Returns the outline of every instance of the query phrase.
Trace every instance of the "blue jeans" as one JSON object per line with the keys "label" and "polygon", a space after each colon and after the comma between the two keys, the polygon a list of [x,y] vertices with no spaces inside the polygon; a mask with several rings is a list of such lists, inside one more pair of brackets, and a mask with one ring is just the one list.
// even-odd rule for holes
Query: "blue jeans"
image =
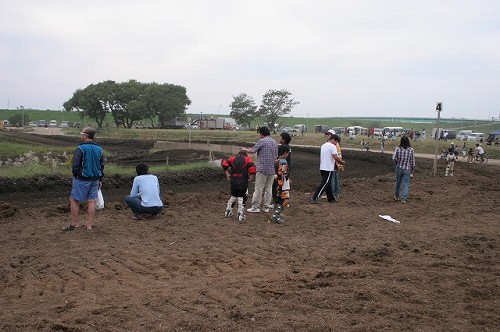
{"label": "blue jeans", "polygon": [[332,176],[332,189],[334,196],[338,196],[340,193],[340,189],[339,174],[338,170],[334,170]]}
{"label": "blue jeans", "polygon": [[401,195],[401,199],[406,201],[408,193],[409,189],[410,176],[411,170],[409,169],[404,169],[398,166],[396,166],[396,182],[395,193],[395,197],[400,197],[400,192],[401,184],[403,185],[403,189]]}
{"label": "blue jeans", "polygon": [[151,214],[151,215],[160,213],[161,212],[163,208],[162,206],[146,207],[142,206],[141,203],[141,198],[139,197],[126,196],[125,198],[125,202],[128,207],[130,207],[134,215]]}

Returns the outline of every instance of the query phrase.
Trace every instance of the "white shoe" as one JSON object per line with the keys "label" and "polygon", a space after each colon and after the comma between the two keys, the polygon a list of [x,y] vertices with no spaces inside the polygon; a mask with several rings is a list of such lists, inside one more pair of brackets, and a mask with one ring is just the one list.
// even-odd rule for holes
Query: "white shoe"
{"label": "white shoe", "polygon": [[238,215],[238,220],[241,221],[245,220],[246,218],[246,216],[241,212],[239,212]]}
{"label": "white shoe", "polygon": [[266,214],[267,213],[270,211],[270,207],[268,206],[264,206],[263,210]]}
{"label": "white shoe", "polygon": [[233,214],[232,210],[226,210],[225,213],[225,217],[231,217]]}
{"label": "white shoe", "polygon": [[260,213],[260,209],[258,208],[253,207],[248,209],[247,208],[247,212],[254,213]]}

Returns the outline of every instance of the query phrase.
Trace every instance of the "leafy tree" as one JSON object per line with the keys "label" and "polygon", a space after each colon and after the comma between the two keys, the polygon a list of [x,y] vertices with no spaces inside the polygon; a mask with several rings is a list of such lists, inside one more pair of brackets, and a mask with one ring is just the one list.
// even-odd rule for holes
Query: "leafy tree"
{"label": "leafy tree", "polygon": [[31,121],[28,115],[25,114],[24,117],[24,123],[23,120],[23,115],[19,113],[16,113],[8,118],[8,120],[10,124],[10,126],[17,126],[17,125],[21,126],[25,126],[29,121]]}
{"label": "leafy tree", "polygon": [[269,89],[263,96],[262,103],[259,109],[259,115],[263,117],[267,120],[270,129],[274,128],[275,123],[277,123],[278,118],[287,114],[291,112],[292,108],[299,103],[292,98],[290,92],[284,89],[280,90],[273,90]]}
{"label": "leafy tree", "polygon": [[248,96],[244,92],[236,96],[233,96],[233,100],[229,106],[231,109],[230,116],[234,118],[238,124],[242,124],[250,128],[251,123],[257,116],[257,107],[253,98]]}
{"label": "leafy tree", "polygon": [[[112,105],[111,110],[116,125],[118,128],[121,124],[126,128],[131,128],[134,121],[139,121],[144,119],[144,107],[142,111],[137,107],[144,106],[144,103],[140,101],[144,94],[145,89],[147,85],[136,81],[137,80],[130,80],[127,82],[121,83],[117,86],[116,97],[116,103]],[[128,107],[133,104],[131,108]]]}
{"label": "leafy tree", "polygon": [[74,110],[81,111],[81,117],[88,116],[92,118],[96,121],[98,128],[101,128],[107,113],[116,102],[115,100],[116,84],[114,81],[107,81],[96,84],[92,84],[81,90],[80,89],[74,92],[73,97],[64,103],[63,106],[67,112]]}
{"label": "leafy tree", "polygon": [[186,107],[192,103],[187,96],[185,87],[179,85],[151,83],[145,89],[144,95],[141,99],[145,106],[145,118],[150,118],[151,120],[157,117],[162,128],[167,127],[167,122],[176,118],[185,116]]}
{"label": "leafy tree", "polygon": [[127,82],[118,84],[113,81],[106,81],[96,84],[92,84],[83,89],[76,90],[71,98],[63,104],[65,110],[69,111],[76,110],[81,112],[82,119],[86,115],[96,120],[99,129],[101,127],[108,111],[112,113],[116,125],[118,126],[122,124],[129,129],[132,126],[133,122],[150,118],[152,125],[157,117],[162,127],[166,126],[167,121],[177,118],[185,116],[185,111],[191,102],[187,96],[185,87],[172,84],[162,84],[154,83],[146,84],[138,82],[134,80]]}

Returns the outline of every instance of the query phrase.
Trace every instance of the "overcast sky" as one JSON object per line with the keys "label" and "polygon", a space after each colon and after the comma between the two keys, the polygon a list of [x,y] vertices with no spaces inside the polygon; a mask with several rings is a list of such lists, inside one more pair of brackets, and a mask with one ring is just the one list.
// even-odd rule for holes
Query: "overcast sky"
{"label": "overcast sky", "polygon": [[500,1],[496,0],[415,0],[371,1],[341,0],[285,0],[222,1],[218,0],[132,0],[75,0],[67,1],[31,0],[0,0],[0,108],[15,108],[22,105],[26,108],[59,109],[75,90],[106,80],[121,82],[135,79],[141,82],[171,83],[185,86],[191,102],[187,113],[230,113],[229,105],[236,94],[247,93],[259,106],[264,93],[270,89],[287,89],[299,103],[292,112],[292,116],[341,116],[436,117],[435,102],[444,101],[443,117],[486,119],[500,115]]}

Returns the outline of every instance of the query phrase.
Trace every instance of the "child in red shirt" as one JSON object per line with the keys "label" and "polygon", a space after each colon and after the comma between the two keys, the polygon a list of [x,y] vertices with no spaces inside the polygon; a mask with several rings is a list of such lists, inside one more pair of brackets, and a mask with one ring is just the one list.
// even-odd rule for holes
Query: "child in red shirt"
{"label": "child in red shirt", "polygon": [[248,197],[248,184],[253,178],[256,172],[256,167],[253,161],[245,151],[240,151],[237,155],[233,156],[228,159],[223,159],[221,164],[228,180],[230,180],[231,196],[227,203],[225,214],[225,217],[229,217],[233,215],[232,209],[236,201],[238,202],[238,208],[237,217],[240,222],[247,218],[244,213],[245,209],[244,209],[246,201]]}

